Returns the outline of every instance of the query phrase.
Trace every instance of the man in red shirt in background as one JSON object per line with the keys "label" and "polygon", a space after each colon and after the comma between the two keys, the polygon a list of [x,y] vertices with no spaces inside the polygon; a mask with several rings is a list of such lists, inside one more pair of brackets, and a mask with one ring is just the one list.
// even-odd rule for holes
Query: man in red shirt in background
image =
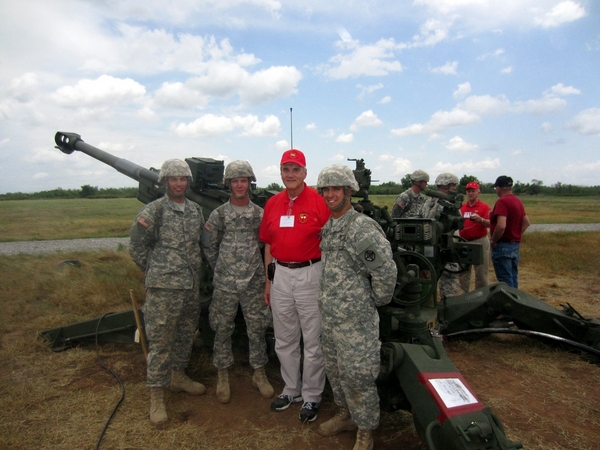
{"label": "man in red shirt in background", "polygon": [[[459,236],[469,242],[482,244],[483,256],[483,261],[481,265],[474,266],[475,278],[475,289],[479,289],[488,285],[490,254],[490,245],[488,237],[488,229],[490,225],[489,216],[490,206],[479,200],[480,187],[477,182],[471,181],[466,185],[467,201],[460,208],[461,213],[465,220],[463,229],[459,230]],[[465,292],[469,292],[470,288],[471,274],[471,266],[469,269],[459,275],[459,281],[461,289]]]}
{"label": "man in red shirt in background", "polygon": [[490,244],[492,251],[492,261],[498,282],[504,282],[514,288],[518,288],[518,266],[520,254],[520,244],[522,235],[529,226],[530,222],[520,199],[512,193],[513,179],[505,174],[498,177],[494,185],[498,198],[490,214],[491,230]]}
{"label": "man in red shirt in background", "polygon": [[[281,373],[285,386],[282,393],[270,404],[273,411],[284,411],[294,402],[304,402],[299,417],[302,422],[311,422],[316,420],[325,383],[324,363],[320,344],[321,316],[318,305],[319,282],[322,270],[319,233],[331,214],[322,197],[304,182],[307,175],[305,155],[299,150],[292,149],[284,152],[280,164],[281,177],[286,189],[269,199],[264,209],[264,214],[260,229],[260,240],[265,243],[265,262],[267,273],[264,296],[265,302],[271,306],[275,336],[275,348],[281,367]],[[302,372],[300,366],[302,354],[301,338],[303,343],[304,358]]]}

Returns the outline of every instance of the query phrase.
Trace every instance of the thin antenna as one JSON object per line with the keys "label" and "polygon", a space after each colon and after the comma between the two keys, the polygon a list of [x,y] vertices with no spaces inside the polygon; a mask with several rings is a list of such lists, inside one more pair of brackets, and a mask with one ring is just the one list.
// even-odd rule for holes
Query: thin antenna
{"label": "thin antenna", "polygon": [[290,128],[291,144],[290,148],[294,148],[293,145],[293,122],[292,109],[290,106]]}

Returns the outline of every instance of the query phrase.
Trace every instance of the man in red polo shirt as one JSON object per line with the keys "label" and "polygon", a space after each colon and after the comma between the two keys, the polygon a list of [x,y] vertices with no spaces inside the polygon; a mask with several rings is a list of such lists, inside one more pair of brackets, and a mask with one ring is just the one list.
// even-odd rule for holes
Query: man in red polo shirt
{"label": "man in red polo shirt", "polygon": [[[475,289],[479,289],[488,285],[490,254],[490,246],[488,236],[488,229],[490,225],[489,214],[491,207],[479,200],[480,187],[477,182],[471,181],[466,185],[467,201],[460,208],[461,214],[465,219],[464,228],[459,231],[459,235],[464,239],[469,242],[481,244],[483,252],[483,261],[481,265],[474,266],[475,278]],[[465,292],[469,292],[470,288],[471,274],[471,266],[468,270],[460,274],[459,279],[461,289]]]}
{"label": "man in red polo shirt", "polygon": [[[300,151],[292,149],[284,152],[280,164],[281,177],[286,189],[270,199],[265,206],[260,231],[260,238],[265,244],[265,262],[267,273],[264,296],[265,302],[271,306],[275,336],[275,348],[281,367],[281,373],[285,386],[282,393],[271,404],[271,410],[283,411],[295,402],[304,402],[300,414],[301,422],[311,422],[316,420],[325,383],[324,365],[320,343],[321,317],[318,305],[319,282],[322,270],[319,233],[331,214],[322,197],[304,182],[307,174],[305,155]],[[303,343],[304,358],[302,372],[300,367],[301,357],[301,338]]]}

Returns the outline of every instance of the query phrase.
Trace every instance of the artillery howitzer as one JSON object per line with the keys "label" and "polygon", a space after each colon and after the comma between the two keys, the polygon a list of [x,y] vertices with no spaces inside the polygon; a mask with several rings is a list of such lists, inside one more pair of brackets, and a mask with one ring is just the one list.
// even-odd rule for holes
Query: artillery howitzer
{"label": "artillery howitzer", "polygon": [[[437,300],[437,281],[447,263],[480,264],[482,252],[478,245],[458,241],[454,236],[456,230],[462,227],[463,220],[458,210],[462,200],[460,195],[429,192],[445,207],[436,219],[392,219],[386,208],[374,205],[367,197],[371,182],[371,173],[362,160],[356,160],[355,176],[361,189],[353,196],[360,198],[353,206],[378,222],[391,243],[398,272],[396,287],[391,304],[380,307],[381,367],[378,386],[382,409],[389,411],[403,409],[411,412],[418,433],[429,449],[520,449],[522,444],[507,440],[500,421],[490,409],[481,404],[460,373],[448,357],[443,346],[443,337],[496,332],[521,332],[573,345],[600,356],[600,321],[582,318],[570,305],[560,311],[525,293],[501,283],[451,298]],[[132,343],[136,327],[133,313],[129,311],[43,332],[53,343],[53,349],[58,351],[84,341],[100,340]],[[81,151],[111,166],[140,183],[138,198],[145,204],[164,194],[158,183],[158,170],[146,169],[84,143],[78,134],[56,133],[56,145],[65,153]],[[205,216],[229,198],[229,192],[222,186],[223,162],[205,158],[188,158],[195,182],[185,195],[203,208]],[[252,191],[253,201],[263,207],[271,193]],[[206,273],[203,296],[210,299],[210,273]],[[511,316],[513,325],[498,323],[497,318],[502,314]]]}

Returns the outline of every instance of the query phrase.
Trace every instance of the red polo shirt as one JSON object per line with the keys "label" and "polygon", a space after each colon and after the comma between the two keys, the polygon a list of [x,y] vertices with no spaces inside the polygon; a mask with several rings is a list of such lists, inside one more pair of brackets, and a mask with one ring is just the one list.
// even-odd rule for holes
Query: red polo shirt
{"label": "red polo shirt", "polygon": [[490,214],[491,230],[492,235],[496,225],[498,216],[506,216],[506,227],[502,236],[498,241],[520,243],[522,236],[522,230],[523,220],[526,214],[524,207],[520,199],[513,194],[503,196],[497,200]]}
{"label": "red polo shirt", "polygon": [[459,235],[466,240],[469,241],[486,236],[488,232],[488,228],[481,223],[472,221],[470,218],[471,214],[477,214],[484,219],[488,219],[491,208],[490,206],[482,202],[478,199],[476,203],[471,207],[468,201],[461,206],[460,211],[465,220],[463,229],[459,230]]}
{"label": "red polo shirt", "polygon": [[[304,182],[304,188],[290,206],[291,201],[286,190],[270,198],[265,206],[259,234],[260,240],[270,245],[270,252],[275,259],[285,262],[301,262],[322,257],[319,247],[320,239],[319,235],[322,228],[328,220],[331,214],[322,197],[317,191],[309,187]],[[293,215],[293,226],[281,226],[286,224],[285,219],[282,223],[282,216]]]}

